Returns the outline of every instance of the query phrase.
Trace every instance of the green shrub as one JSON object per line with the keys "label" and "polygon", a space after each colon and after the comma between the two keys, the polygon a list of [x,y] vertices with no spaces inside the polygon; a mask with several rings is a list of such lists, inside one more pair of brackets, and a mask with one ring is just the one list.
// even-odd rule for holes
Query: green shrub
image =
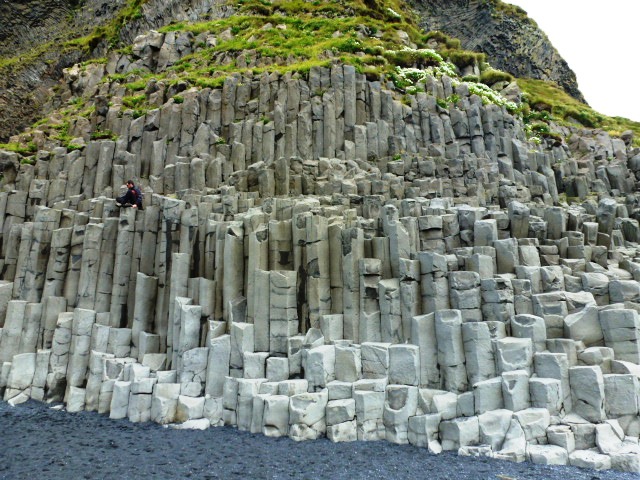
{"label": "green shrub", "polygon": [[34,142],[28,142],[27,144],[15,142],[8,143],[0,144],[0,150],[12,151],[21,155],[26,155],[34,153],[38,150]]}
{"label": "green shrub", "polygon": [[118,136],[110,130],[106,129],[108,130],[96,130],[92,132],[90,136],[91,140],[97,140],[104,139],[115,140],[119,137]]}
{"label": "green shrub", "polygon": [[126,96],[122,98],[122,103],[125,107],[132,108],[132,109],[137,108],[143,104],[146,100],[146,97],[143,93],[142,95],[132,96]]}
{"label": "green shrub", "polygon": [[480,79],[478,76],[474,75],[466,75],[468,76],[464,76],[462,79],[463,82],[477,83],[481,80]]}
{"label": "green shrub", "polygon": [[456,50],[461,49],[461,44],[459,39],[453,38],[440,31],[430,31],[423,37],[423,41],[426,43],[430,40],[434,40],[448,49]]}
{"label": "green shrub", "polygon": [[492,68],[488,68],[482,72],[480,78],[480,82],[490,86],[502,81],[512,82],[514,78],[511,74]]}
{"label": "green shrub", "polygon": [[451,62],[461,69],[471,65],[479,65],[486,61],[486,54],[462,50],[450,50],[444,54]]}

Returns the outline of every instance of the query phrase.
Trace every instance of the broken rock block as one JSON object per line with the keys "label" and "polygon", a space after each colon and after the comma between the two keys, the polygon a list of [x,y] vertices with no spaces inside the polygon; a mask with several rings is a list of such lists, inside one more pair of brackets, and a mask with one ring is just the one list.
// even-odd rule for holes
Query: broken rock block
{"label": "broken rock block", "polygon": [[640,364],[640,316],[635,310],[617,309],[602,310],[599,315],[599,319],[603,330],[605,345],[614,349],[616,360],[628,361],[636,364]]}
{"label": "broken rock block", "polygon": [[486,412],[478,416],[480,437],[479,440],[481,444],[491,445],[493,451],[498,451],[501,447],[504,441],[506,435],[511,425],[513,413],[510,410],[499,409]]}
{"label": "broken rock block", "polygon": [[404,444],[408,443],[408,419],[416,414],[418,402],[418,391],[417,387],[402,385],[389,385],[386,389],[386,397],[383,414],[383,422],[386,432],[386,440],[399,444]]}
{"label": "broken rock block", "polygon": [[408,419],[408,442],[416,447],[427,447],[430,453],[438,454],[442,452],[442,447],[439,441],[439,426],[441,419],[439,414],[426,414],[413,416]]}
{"label": "broken rock block", "polygon": [[605,470],[610,469],[612,464],[609,456],[598,453],[591,450],[576,450],[569,455],[569,462],[571,466],[594,470]]}
{"label": "broken rock block", "polygon": [[496,341],[496,356],[498,373],[508,372],[518,370],[523,370],[527,372],[531,371],[533,360],[533,341],[529,338],[517,338],[508,337]]}
{"label": "broken rock block", "polygon": [[569,461],[569,453],[564,448],[554,445],[528,445],[527,450],[527,459],[534,464],[549,465],[568,465]]}
{"label": "broken rock block", "polygon": [[356,406],[356,416],[358,432],[358,440],[372,441],[384,439],[386,434],[383,422],[383,416],[385,400],[385,393],[377,391],[366,391],[354,390],[353,395]]}
{"label": "broken rock block", "polygon": [[606,419],[605,408],[605,402],[604,379],[600,368],[596,367],[586,367],[573,367],[569,369],[569,374],[573,408],[574,412],[590,422],[597,423]]}
{"label": "broken rock block", "polygon": [[348,442],[357,441],[357,424],[356,420],[353,420],[334,425],[327,426],[327,438],[333,442]]}
{"label": "broken rock block", "polygon": [[271,395],[266,397],[264,401],[263,420],[263,431],[264,435],[272,437],[278,437],[287,435],[289,430],[289,415],[290,397],[283,395]]}
{"label": "broken rock block", "polygon": [[495,458],[517,462],[521,462],[525,460],[527,444],[524,431],[520,424],[516,418],[512,418],[500,450],[494,454],[494,458]]}
{"label": "broken rock block", "polygon": [[456,418],[452,420],[442,421],[439,427],[440,436],[443,450],[458,450],[461,446],[477,445],[479,442],[480,434],[478,417],[474,417],[464,418]]}
{"label": "broken rock block", "polygon": [[419,347],[415,345],[401,344],[389,346],[389,384],[410,385],[416,386],[420,385],[420,366]]}
{"label": "broken rock block", "polygon": [[290,423],[289,436],[297,441],[318,438],[326,433],[326,422],[325,411],[328,401],[328,391],[326,389],[315,393],[304,393],[292,396],[290,401],[289,418]]}

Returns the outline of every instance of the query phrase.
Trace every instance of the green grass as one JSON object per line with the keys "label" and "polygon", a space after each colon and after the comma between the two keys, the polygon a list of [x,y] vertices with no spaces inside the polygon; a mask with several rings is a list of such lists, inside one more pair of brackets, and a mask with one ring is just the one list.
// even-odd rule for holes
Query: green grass
{"label": "green grass", "polygon": [[537,27],[537,25],[534,20],[530,18],[525,10],[518,6],[503,2],[499,0],[484,0],[484,3],[489,5],[493,7],[494,17],[499,15],[513,17],[531,24]]}
{"label": "green grass", "polygon": [[25,143],[27,144],[16,142],[0,144],[0,150],[4,150],[14,152],[23,156],[30,155],[38,151],[36,146],[33,142]]}
{"label": "green grass", "polygon": [[614,136],[619,136],[628,129],[634,132],[634,144],[640,147],[640,123],[621,117],[609,117],[597,112],[587,105],[580,102],[568,94],[553,82],[531,79],[517,79],[517,83],[526,95],[526,100],[531,110],[525,116],[525,120],[554,120],[567,125],[579,125],[589,128],[599,128]]}

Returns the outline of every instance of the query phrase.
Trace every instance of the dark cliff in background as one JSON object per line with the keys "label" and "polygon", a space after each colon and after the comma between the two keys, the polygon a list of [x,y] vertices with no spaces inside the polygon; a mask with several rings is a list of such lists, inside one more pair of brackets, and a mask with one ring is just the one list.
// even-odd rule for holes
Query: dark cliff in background
{"label": "dark cliff in background", "polygon": [[587,103],[579,90],[575,74],[553,46],[545,34],[526,14],[524,10],[497,0],[411,0],[411,5],[419,12],[420,26],[427,30],[439,30],[461,41],[463,48],[486,53],[492,65],[496,68],[507,71],[517,77],[526,77],[555,82],[573,97],[582,102]]}
{"label": "dark cliff in background", "polygon": [[42,116],[44,107],[50,99],[51,88],[62,76],[62,70],[76,63],[104,55],[109,47],[130,44],[139,33],[176,21],[195,20],[204,16],[221,16],[227,13],[226,1],[214,0],[24,0],[15,1],[2,0],[0,4],[0,143],[5,141]]}

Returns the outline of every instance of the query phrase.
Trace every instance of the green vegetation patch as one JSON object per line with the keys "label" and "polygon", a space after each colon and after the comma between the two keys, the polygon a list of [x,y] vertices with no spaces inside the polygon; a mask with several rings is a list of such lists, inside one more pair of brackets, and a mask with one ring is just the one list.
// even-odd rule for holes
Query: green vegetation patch
{"label": "green vegetation patch", "polygon": [[634,132],[634,144],[640,147],[640,122],[636,122],[620,117],[608,117],[597,112],[587,105],[580,102],[569,95],[553,82],[526,78],[528,79],[517,79],[518,84],[525,94],[525,101],[530,106],[524,117],[526,122],[547,121],[553,120],[566,125],[578,125],[588,128],[599,128],[614,136],[619,136],[625,131],[630,130]]}
{"label": "green vegetation patch", "polygon": [[0,144],[0,150],[4,150],[14,152],[20,155],[25,156],[34,154],[37,150],[36,144],[32,142],[26,143],[13,142],[9,143]]}

